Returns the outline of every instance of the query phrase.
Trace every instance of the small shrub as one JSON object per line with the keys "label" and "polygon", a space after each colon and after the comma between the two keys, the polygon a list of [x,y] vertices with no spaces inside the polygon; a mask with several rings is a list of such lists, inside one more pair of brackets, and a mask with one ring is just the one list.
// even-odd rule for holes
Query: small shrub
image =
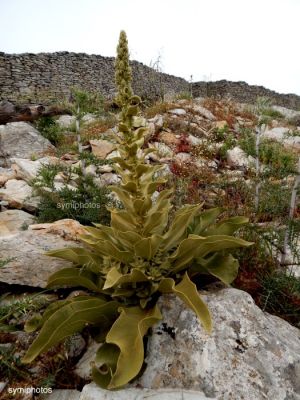
{"label": "small shrub", "polygon": [[180,92],[180,93],[176,95],[176,99],[179,100],[192,100],[193,98],[192,94],[188,91],[184,91],[186,92]]}
{"label": "small shrub", "polygon": [[174,105],[164,102],[158,102],[153,105],[149,107],[145,110],[145,114],[146,118],[152,118],[156,115],[158,114],[162,114],[167,113],[167,111],[175,107],[174,106]]}
{"label": "small shrub", "polygon": [[46,116],[38,119],[35,125],[36,128],[41,134],[43,136],[51,142],[54,146],[58,146],[63,140],[64,136],[62,128],[60,127],[52,117]]}
{"label": "small shrub", "polygon": [[263,181],[261,185],[260,192],[260,198],[257,211],[257,219],[261,221],[270,221],[276,218],[280,218],[283,222],[288,216],[289,212],[290,202],[291,188],[287,186],[283,186],[281,182],[275,183],[271,181]]}
{"label": "small shrub", "polygon": [[99,116],[103,114],[104,110],[104,99],[102,95],[96,92],[91,92],[75,87],[71,89],[70,103],[70,107],[75,115],[77,112],[77,108],[79,107],[81,115],[89,113],[95,114]]}
{"label": "small shrub", "polygon": [[[54,187],[54,173],[45,181],[40,181],[35,186],[41,199],[38,207],[37,218],[39,222],[53,222],[60,219],[69,218],[74,219],[84,225],[90,225],[94,222],[106,225],[109,223],[109,213],[105,206],[112,203],[108,196],[110,191],[106,188],[98,188],[95,184],[92,176],[83,176],[81,170],[79,169],[75,171],[78,173],[77,187],[73,189],[65,185],[62,189],[56,190]],[[51,189],[47,192],[43,187]]]}
{"label": "small shrub", "polygon": [[262,288],[260,296],[260,306],[263,310],[278,316],[286,320],[300,329],[300,278],[298,278],[293,275],[283,271],[279,272],[275,271],[265,275],[261,280],[261,284]]}
{"label": "small shrub", "polygon": [[222,146],[223,147],[220,147],[218,151],[219,157],[222,160],[226,160],[227,158],[227,151],[235,147],[237,142],[236,138],[235,137],[232,133],[228,133],[230,134],[227,134],[224,142]]}

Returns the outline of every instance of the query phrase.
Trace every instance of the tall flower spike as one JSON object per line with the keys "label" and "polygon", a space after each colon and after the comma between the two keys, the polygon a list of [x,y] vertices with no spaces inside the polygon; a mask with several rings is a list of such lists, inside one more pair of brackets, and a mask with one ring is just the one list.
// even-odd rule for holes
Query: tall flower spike
{"label": "tall flower spike", "polygon": [[129,57],[128,44],[127,37],[125,31],[121,31],[117,48],[117,55],[115,65],[115,78],[116,86],[118,90],[118,94],[116,100],[120,107],[128,105],[129,101],[133,94],[131,86],[132,77],[131,72],[131,68],[129,64]]}

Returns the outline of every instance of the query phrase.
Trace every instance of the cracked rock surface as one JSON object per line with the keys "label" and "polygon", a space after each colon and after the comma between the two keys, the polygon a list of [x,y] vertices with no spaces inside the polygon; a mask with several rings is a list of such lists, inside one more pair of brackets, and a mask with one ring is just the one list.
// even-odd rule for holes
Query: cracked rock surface
{"label": "cracked rock surface", "polygon": [[214,328],[211,336],[205,333],[193,312],[187,309],[181,300],[172,295],[163,296],[158,302],[163,315],[163,321],[154,327],[153,333],[149,338],[146,360],[147,368],[137,383],[143,387],[152,389],[165,388],[182,388],[202,391],[207,397],[222,400],[258,400],[262,399],[283,400],[300,400],[300,331],[282,319],[264,312],[255,305],[251,296],[245,292],[231,288],[226,288],[203,295],[203,300],[207,303],[212,315]]}

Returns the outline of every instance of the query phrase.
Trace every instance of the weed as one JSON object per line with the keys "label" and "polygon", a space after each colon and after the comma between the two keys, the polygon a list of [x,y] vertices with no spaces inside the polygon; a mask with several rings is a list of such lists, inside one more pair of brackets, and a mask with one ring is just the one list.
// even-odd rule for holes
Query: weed
{"label": "weed", "polygon": [[28,378],[29,374],[21,363],[19,355],[17,358],[14,354],[14,347],[5,347],[0,345],[0,374],[1,378],[4,378],[11,382],[17,378]]}
{"label": "weed", "polygon": [[24,231],[28,230],[29,226],[30,225],[26,222],[23,222],[20,228],[23,232]]}
{"label": "weed", "polygon": [[179,100],[191,100],[193,97],[190,92],[186,91],[182,92],[180,92],[180,93],[176,95],[176,99]]}
{"label": "weed", "polygon": [[36,129],[47,139],[55,146],[59,145],[63,140],[63,136],[64,137],[62,128],[59,126],[53,118],[48,116],[45,116],[38,119],[35,124]]}
{"label": "weed", "polygon": [[92,113],[99,116],[103,114],[104,110],[104,100],[103,96],[99,93],[95,92],[90,92],[76,87],[71,88],[71,93],[70,97],[69,102],[66,103],[67,107],[71,109],[75,115],[79,106],[81,116],[88,113]]}
{"label": "weed", "polygon": [[54,180],[57,174],[63,170],[62,166],[58,164],[55,164],[51,165],[44,165],[40,168],[36,177],[31,182],[32,185],[36,188],[45,186],[50,188],[53,189],[54,187]]}
{"label": "weed", "polygon": [[85,166],[93,165],[98,166],[109,165],[113,164],[113,162],[109,160],[105,160],[101,159],[92,153],[90,152],[81,152],[83,153],[79,154],[79,160],[84,160],[85,162]]}
{"label": "weed", "polygon": [[227,151],[235,147],[237,142],[236,139],[232,133],[228,133],[230,134],[227,134],[224,142],[222,146],[222,147],[219,148],[219,152],[218,150],[220,160],[226,160],[227,156]]}
{"label": "weed", "polygon": [[1,259],[0,260],[0,268],[4,267],[6,265],[10,262],[15,260],[17,258],[13,257],[9,257],[11,258]]}
{"label": "weed", "polygon": [[[100,188],[96,186],[92,177],[88,175],[86,176],[82,175],[82,172],[79,167],[75,172],[78,174],[77,185],[74,189],[66,185],[60,189],[54,189],[54,173],[50,174],[45,181],[45,174],[39,182],[39,186],[35,186],[41,199],[39,205],[37,218],[39,222],[53,222],[60,219],[69,218],[74,219],[85,225],[90,225],[94,222],[100,222],[104,224],[109,224],[109,214],[105,206],[111,202],[108,197],[109,191],[105,188]],[[49,188],[49,191],[41,189],[44,187]],[[65,171],[67,175],[71,171]],[[40,179],[39,175],[36,179]]]}
{"label": "weed", "polygon": [[260,305],[263,310],[285,319],[299,328],[300,328],[300,278],[295,277],[294,275],[283,272],[274,271],[274,272],[265,275],[261,280],[262,292],[260,296]]}
{"label": "weed", "polygon": [[145,114],[146,118],[152,118],[156,115],[159,114],[163,114],[167,112],[169,110],[175,107],[174,106],[174,105],[164,102],[159,102],[149,107],[145,110]]}

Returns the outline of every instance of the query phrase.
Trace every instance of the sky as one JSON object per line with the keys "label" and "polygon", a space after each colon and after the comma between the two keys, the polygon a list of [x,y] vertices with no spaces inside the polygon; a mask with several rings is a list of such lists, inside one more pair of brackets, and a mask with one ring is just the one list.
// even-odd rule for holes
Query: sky
{"label": "sky", "polygon": [[300,54],[299,49],[300,29],[300,0],[0,0],[0,50],[9,53],[70,51],[114,57],[120,30],[124,29],[127,33],[131,58],[150,66],[159,59],[161,71],[174,75],[193,81],[226,79],[264,86],[282,93],[295,93],[300,95]]}

